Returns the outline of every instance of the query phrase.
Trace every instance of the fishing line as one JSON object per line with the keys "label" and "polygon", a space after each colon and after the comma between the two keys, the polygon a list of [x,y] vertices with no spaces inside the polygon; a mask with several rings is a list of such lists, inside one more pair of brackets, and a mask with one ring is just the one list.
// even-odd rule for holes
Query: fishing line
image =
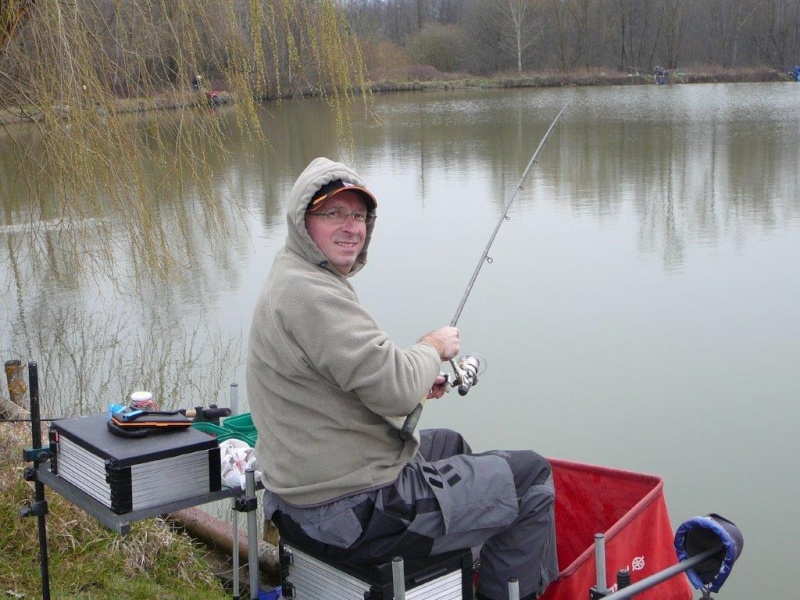
{"label": "fishing line", "polygon": [[[508,219],[508,212],[510,208],[520,191],[524,189],[524,182],[533,166],[538,163],[538,158],[560,118],[573,101],[570,101],[563,106],[550,125],[530,159],[513,193],[507,201],[503,211],[479,259],[450,323],[451,328],[456,326],[481,269],[486,262],[492,262],[489,253],[491,247],[503,222]],[[449,361],[454,372],[455,378],[454,385],[458,385],[460,394],[464,396],[477,381],[479,360],[474,355],[462,357],[457,364],[453,358]],[[400,431],[400,436],[404,441],[411,438],[421,415],[424,399],[415,408],[407,417]]]}

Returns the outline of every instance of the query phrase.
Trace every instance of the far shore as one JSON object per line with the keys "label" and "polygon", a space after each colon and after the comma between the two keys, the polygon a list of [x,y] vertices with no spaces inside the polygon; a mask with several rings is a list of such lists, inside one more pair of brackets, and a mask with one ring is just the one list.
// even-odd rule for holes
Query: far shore
{"label": "far shore", "polygon": [[[370,83],[370,93],[374,94],[395,92],[440,91],[463,89],[480,89],[590,86],[655,85],[654,75],[646,72],[625,73],[600,70],[587,70],[573,73],[547,73],[523,75],[504,75],[492,77],[475,77],[462,74],[437,74],[428,80],[393,80],[388,78]],[[162,94],[146,97],[112,99],[108,107],[96,102],[98,112],[103,115],[111,113],[119,114],[148,112],[156,110],[176,110],[210,105],[219,106],[235,102],[234,96],[223,89],[184,92],[166,89]],[[667,85],[702,83],[791,82],[786,73],[773,69],[750,69],[711,70],[705,69],[668,71]],[[0,109],[0,124],[35,122],[42,120],[42,112],[23,106]],[[70,106],[59,107],[58,115],[65,119],[69,118]],[[261,99],[265,102],[277,101],[277,96]],[[311,96],[312,94],[299,93],[295,96]]]}

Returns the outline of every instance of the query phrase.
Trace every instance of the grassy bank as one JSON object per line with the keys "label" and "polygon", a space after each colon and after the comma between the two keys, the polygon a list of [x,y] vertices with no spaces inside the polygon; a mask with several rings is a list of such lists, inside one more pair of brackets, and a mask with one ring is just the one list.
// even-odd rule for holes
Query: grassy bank
{"label": "grassy bank", "polygon": [[[100,102],[89,102],[94,107],[98,117],[103,117],[109,114],[122,114],[143,113],[162,110],[177,110],[193,108],[212,108],[216,106],[212,100],[203,92],[183,92],[171,90],[154,96],[133,98],[113,98],[113,100]],[[30,105],[23,105],[14,107],[0,109],[0,124],[23,123],[35,123],[43,120],[49,116],[44,114],[41,109]],[[56,116],[65,119],[69,118],[74,109],[69,106],[60,106],[53,112]],[[219,104],[230,104],[233,100],[232,95],[225,91],[221,91],[216,93]]]}
{"label": "grassy bank", "polygon": [[[478,77],[455,73],[442,73],[430,68],[410,69],[407,78],[397,79],[385,78],[371,82],[370,91],[376,93],[465,89],[515,88],[586,86],[650,85],[654,83],[653,74],[640,72],[626,73],[598,69],[577,71],[568,73],[548,72],[520,75],[501,75],[490,77]],[[214,106],[205,92],[183,92],[171,90],[157,96],[142,98],[123,98],[113,99],[112,106],[96,103],[98,114],[102,116],[111,113],[142,113],[157,110],[174,110]],[[669,72],[669,84],[768,82],[790,81],[786,74],[774,69],[722,69],[706,67],[695,67]],[[0,124],[40,121],[43,117],[41,111],[29,106],[0,109]],[[227,91],[219,90],[218,101],[222,104],[228,104],[235,100]],[[66,106],[56,112],[64,118],[69,118],[70,107]],[[272,101],[278,98],[265,98],[264,101]]]}
{"label": "grassy bank", "polygon": [[[230,597],[214,574],[206,551],[186,535],[177,532],[161,519],[151,519],[134,523],[130,535],[121,536],[106,529],[94,519],[55,493],[48,491],[46,495],[49,511],[47,518],[50,589],[53,598],[72,600],[114,599],[220,600]],[[28,599],[41,598],[41,579],[37,519],[20,517],[20,509],[34,500],[33,484],[23,480],[22,450],[30,445],[30,427],[24,424],[0,422],[0,454],[4,457],[0,464],[0,557],[0,588],[8,598]]]}
{"label": "grassy bank", "polygon": [[[654,85],[653,73],[635,72],[629,73],[595,69],[580,70],[568,73],[556,72],[546,72],[521,75],[504,75],[482,78],[459,74],[445,74],[427,69],[420,69],[413,79],[392,81],[388,79],[372,82],[372,92],[415,91],[479,88],[528,88],[551,87],[589,86]],[[668,79],[669,84],[763,82],[789,81],[785,73],[772,69],[720,69],[704,67],[695,67],[670,72]]]}

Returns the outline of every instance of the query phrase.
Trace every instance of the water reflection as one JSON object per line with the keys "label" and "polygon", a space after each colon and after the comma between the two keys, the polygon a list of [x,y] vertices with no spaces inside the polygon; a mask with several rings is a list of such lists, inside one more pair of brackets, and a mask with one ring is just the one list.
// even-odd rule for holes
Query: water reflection
{"label": "water reflection", "polygon": [[[798,448],[791,429],[798,421],[797,386],[799,273],[795,265],[800,246],[800,122],[794,118],[797,84],[741,84],[534,90],[480,90],[376,96],[372,116],[353,108],[353,146],[343,145],[326,104],[314,101],[288,102],[263,108],[261,123],[267,143],[233,125],[228,114],[202,114],[182,124],[198,150],[209,126],[229,136],[225,152],[211,157],[209,169],[186,177],[177,196],[166,193],[171,170],[154,167],[149,179],[155,213],[175,235],[176,267],[165,281],[136,260],[130,236],[118,219],[80,221],[81,237],[100,254],[114,257],[112,274],[79,259],[54,214],[36,212],[9,154],[0,153],[0,232],[5,315],[0,346],[4,358],[35,358],[47,369],[42,382],[54,410],[82,412],[146,386],[179,405],[226,400],[228,382],[243,381],[242,352],[255,299],[285,232],[285,200],[297,174],[317,155],[342,158],[357,168],[379,197],[380,211],[368,267],[354,281],[359,297],[400,344],[449,321],[491,231],[546,128],[565,103],[572,102],[520,194],[491,252],[496,261],[483,270],[461,320],[465,351],[484,354],[490,367],[470,396],[426,406],[424,426],[451,426],[468,432],[476,448],[497,447],[500,434],[508,447],[535,447],[554,455],[663,474],[670,484],[672,509],[682,518],[707,509],[729,514],[744,530],[761,532],[749,547],[770,555],[786,535],[740,493],[749,477],[776,511],[786,511],[799,483],[784,477]],[[785,588],[757,568],[753,559],[752,588],[739,577],[730,600],[785,593]],[[198,178],[213,186],[223,200],[211,207],[198,198]],[[719,465],[737,464],[736,473],[720,472]],[[770,578],[778,584],[758,590]]]}
{"label": "water reflection", "polygon": [[[218,326],[201,318],[220,295],[218,268],[240,263],[227,239],[243,220],[236,206],[209,192],[213,175],[226,178],[225,158],[214,154],[207,137],[209,128],[218,131],[222,119],[190,113],[186,117],[170,114],[142,119],[124,118],[117,125],[129,124],[128,135],[142,137],[143,151],[134,157],[129,152],[111,156],[85,147],[87,170],[98,175],[98,181],[83,192],[74,176],[32,178],[39,160],[58,158],[54,147],[43,144],[37,129],[17,128],[7,152],[0,157],[0,170],[5,176],[2,192],[3,224],[0,231],[7,253],[2,281],[10,293],[3,296],[7,316],[2,327],[2,351],[5,358],[34,358],[42,363],[44,405],[51,415],[83,413],[124,399],[131,389],[149,387],[169,405],[193,402],[201,381],[217,380],[204,394],[213,400],[228,378],[210,358],[224,365],[240,354],[241,332],[219,332]],[[104,180],[109,171],[115,173],[114,190]],[[211,157],[206,163],[196,161],[198,151]],[[182,307],[189,301],[194,315],[186,316]],[[208,373],[196,381],[190,374],[204,370]],[[66,165],[59,163],[51,167],[56,174]],[[91,145],[91,131],[83,140]],[[168,151],[158,154],[165,142]],[[226,276],[236,271],[221,269]],[[240,255],[248,246],[239,246]]]}
{"label": "water reflection", "polygon": [[[626,218],[631,210],[638,224],[638,250],[659,257],[665,271],[681,271],[691,244],[714,245],[730,236],[739,244],[791,222],[798,217],[800,147],[796,143],[797,123],[785,120],[794,99],[787,86],[762,84],[749,86],[689,86],[546,90],[492,90],[396,95],[375,98],[374,114],[353,113],[356,168],[381,170],[380,179],[413,178],[409,193],[422,207],[443,202],[442,191],[453,198],[453,217],[467,206],[486,201],[500,211],[554,114],[567,102],[572,103],[546,150],[547,159],[535,167],[519,205],[545,201],[564,205],[570,212],[604,221]],[[248,261],[260,236],[282,237],[284,199],[296,175],[314,155],[340,156],[345,150],[326,104],[310,101],[266,106],[260,116],[265,140],[235,125],[229,114],[205,112],[181,116],[179,128],[173,115],[131,121],[131,134],[146,140],[162,138],[177,151],[182,145],[207,156],[207,171],[168,167],[158,156],[149,161],[146,195],[152,205],[130,209],[153,211],[168,239],[147,239],[153,233],[145,225],[129,230],[130,214],[102,212],[76,220],[59,219],[56,203],[48,215],[29,191],[58,198],[55,189],[27,185],[18,178],[15,160],[28,160],[39,151],[35,130],[15,129],[15,136],[26,152],[0,155],[3,217],[1,230],[6,254],[5,281],[17,300],[6,306],[13,329],[28,330],[29,306],[83,306],[88,316],[93,312],[91,298],[121,298],[127,309],[139,305],[133,322],[152,321],[157,314],[180,320],[187,305],[200,315],[216,309],[225,294],[242,286]],[[163,242],[176,260],[166,286],[153,272],[142,249]],[[204,141],[209,133],[226,136],[228,151],[220,152]],[[210,184],[218,198],[212,205],[198,191]],[[132,186],[119,163],[120,186]],[[178,184],[169,180],[176,172],[185,176]],[[100,263],[113,265],[110,272],[99,270]],[[36,323],[49,322],[38,313]]]}

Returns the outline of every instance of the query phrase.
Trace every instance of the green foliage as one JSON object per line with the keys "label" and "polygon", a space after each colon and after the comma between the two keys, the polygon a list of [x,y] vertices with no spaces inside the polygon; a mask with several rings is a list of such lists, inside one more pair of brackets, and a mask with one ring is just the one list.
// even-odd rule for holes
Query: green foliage
{"label": "green foliage", "polygon": [[[49,571],[52,597],[62,599],[163,599],[221,600],[227,597],[220,582],[214,577],[204,557],[204,551],[187,536],[176,532],[159,518],[134,523],[130,534],[123,537],[104,529],[99,523],[55,493],[46,493],[49,511],[47,518]],[[27,426],[0,422],[0,452],[6,459],[0,463],[0,549],[0,586],[10,597],[29,598],[40,597],[41,583],[37,519],[20,517],[20,509],[34,498],[33,485],[23,480],[22,449],[29,445],[30,435]]]}

